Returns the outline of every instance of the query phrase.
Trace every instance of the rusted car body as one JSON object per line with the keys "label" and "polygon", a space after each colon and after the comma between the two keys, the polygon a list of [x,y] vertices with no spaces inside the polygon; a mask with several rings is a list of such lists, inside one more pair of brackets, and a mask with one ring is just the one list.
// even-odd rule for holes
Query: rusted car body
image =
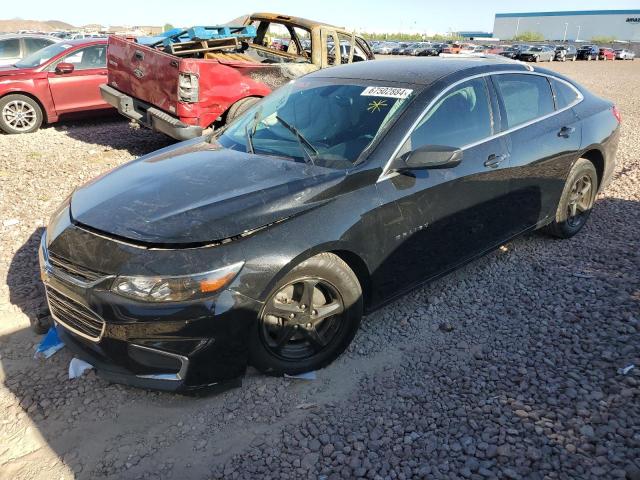
{"label": "rusted car body", "polygon": [[[341,64],[374,59],[372,51],[364,39],[337,27],[300,18],[268,13],[258,13],[248,16],[243,24],[256,26],[255,38],[239,40],[232,38],[217,42],[202,43],[202,48],[192,50],[188,55],[166,53],[166,47],[145,46],[123,37],[113,36],[109,38],[108,61],[108,82],[101,89],[101,94],[106,101],[118,109],[121,114],[146,126],[180,140],[197,137],[209,126],[220,126],[236,117],[253,102],[290,80],[319,69]],[[283,40],[270,37],[274,27],[288,34],[290,38],[283,51]],[[340,52],[348,52],[348,56],[336,54],[335,44],[341,45]]]}

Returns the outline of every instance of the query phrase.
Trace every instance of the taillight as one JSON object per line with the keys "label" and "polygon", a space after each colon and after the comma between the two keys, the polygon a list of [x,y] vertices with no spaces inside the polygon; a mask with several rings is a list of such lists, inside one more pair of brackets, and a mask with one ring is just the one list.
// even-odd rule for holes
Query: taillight
{"label": "taillight", "polygon": [[179,73],[178,96],[180,102],[195,103],[199,101],[199,81],[197,75],[190,73]]}
{"label": "taillight", "polygon": [[618,123],[621,123],[621,116],[620,112],[617,107],[618,106],[613,105],[611,110]]}

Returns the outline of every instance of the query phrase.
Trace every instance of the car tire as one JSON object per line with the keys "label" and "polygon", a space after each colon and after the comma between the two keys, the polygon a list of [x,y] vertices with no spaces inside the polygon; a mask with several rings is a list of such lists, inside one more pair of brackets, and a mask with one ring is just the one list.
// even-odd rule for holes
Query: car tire
{"label": "car tire", "polygon": [[247,110],[253,105],[261,99],[258,97],[246,97],[235,102],[228,110],[225,123],[229,124]]}
{"label": "car tire", "polygon": [[[554,220],[544,228],[547,234],[559,238],[570,238],[579,232],[585,224],[591,212],[598,188],[598,177],[593,163],[581,157],[574,165],[569,174],[559,201]],[[590,188],[585,193],[586,185],[585,180]],[[585,192],[576,197],[581,190]],[[574,211],[574,216],[570,213]]]}
{"label": "car tire", "polygon": [[[268,296],[250,335],[249,346],[249,363],[263,373],[279,376],[285,374],[293,375],[320,369],[334,361],[350,344],[359,326],[363,313],[363,298],[361,286],[353,270],[339,257],[330,253],[321,253],[302,262],[281,278]],[[319,321],[311,319],[313,312],[322,312],[322,306],[334,305],[334,301],[343,303],[341,313],[331,315]],[[317,334],[313,335],[306,320],[317,322],[312,327]],[[305,298],[313,298],[310,305],[302,305]],[[284,312],[283,316],[270,315],[269,311],[279,313]],[[298,315],[294,320],[289,320],[288,315]],[[312,337],[323,341],[311,341]],[[312,290],[307,290],[308,286],[312,286]],[[304,292],[313,292],[310,296]]]}
{"label": "car tire", "polygon": [[37,101],[28,96],[19,94],[11,94],[0,99],[0,129],[8,134],[21,134],[34,132],[39,129],[43,121],[43,113],[41,108]]}
{"label": "car tire", "polygon": [[575,56],[573,56],[572,59],[572,61],[576,61],[577,57]]}

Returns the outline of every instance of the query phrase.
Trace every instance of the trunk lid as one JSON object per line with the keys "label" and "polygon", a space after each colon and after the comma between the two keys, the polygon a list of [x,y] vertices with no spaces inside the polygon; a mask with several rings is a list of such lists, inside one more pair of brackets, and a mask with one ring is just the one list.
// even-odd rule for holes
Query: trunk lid
{"label": "trunk lid", "polygon": [[176,114],[178,99],[178,84],[181,60],[176,57],[156,50],[118,36],[109,36],[107,61],[109,85],[126,94],[151,104],[171,114]]}

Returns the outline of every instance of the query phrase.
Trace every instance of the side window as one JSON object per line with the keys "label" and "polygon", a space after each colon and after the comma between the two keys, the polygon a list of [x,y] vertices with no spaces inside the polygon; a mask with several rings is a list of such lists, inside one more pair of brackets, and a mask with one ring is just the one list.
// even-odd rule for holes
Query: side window
{"label": "side window", "polygon": [[563,82],[553,79],[551,80],[555,94],[556,105],[556,109],[561,109],[566,107],[574,102],[578,97],[578,95],[575,90]]}
{"label": "side window", "polygon": [[27,54],[28,55],[37,51],[53,43],[52,41],[44,39],[36,38],[25,38],[24,40],[26,48]]}
{"label": "side window", "polygon": [[492,135],[493,131],[489,96],[487,86],[484,78],[477,78],[460,84],[450,91],[434,105],[412,133],[409,140],[408,151],[427,145],[439,145],[460,148],[483,139]]}
{"label": "side window", "polygon": [[101,68],[106,68],[106,45],[96,45],[94,46],[85,48],[71,53],[66,56],[59,62],[70,63],[74,65],[75,70],[83,70]]}
{"label": "side window", "polygon": [[553,112],[554,108],[552,93],[548,80],[544,76],[523,74],[500,74],[493,77],[503,101],[507,119],[508,129]]}
{"label": "side window", "polygon": [[20,57],[20,44],[19,39],[9,39],[0,41],[0,58],[16,58]]}

